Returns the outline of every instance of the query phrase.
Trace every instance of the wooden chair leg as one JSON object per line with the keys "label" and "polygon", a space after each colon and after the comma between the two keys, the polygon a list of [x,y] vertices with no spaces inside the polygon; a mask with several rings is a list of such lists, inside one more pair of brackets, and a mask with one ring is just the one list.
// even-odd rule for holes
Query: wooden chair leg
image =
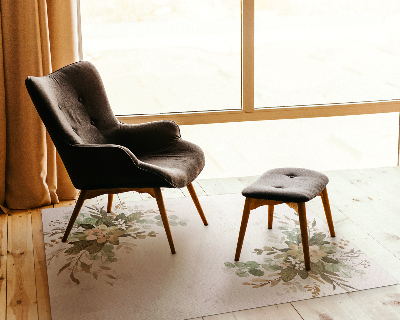
{"label": "wooden chair leg", "polygon": [[246,198],[243,213],[241,225],[239,233],[238,241],[236,251],[235,257],[235,261],[239,261],[240,256],[244,238],[247,226],[251,208],[252,200],[251,198]]}
{"label": "wooden chair leg", "polygon": [[306,270],[310,270],[311,269],[310,258],[309,248],[308,237],[307,224],[305,203],[303,202],[298,204],[299,218],[301,234],[303,249],[305,266]]}
{"label": "wooden chair leg", "polygon": [[165,208],[162,195],[161,190],[160,188],[153,188],[155,197],[157,202],[162,220],[169,244],[170,245],[171,253],[174,254],[176,253],[173,242],[169,224],[168,219]]}
{"label": "wooden chair leg", "polygon": [[196,193],[192,184],[191,182],[188,186],[187,184],[187,188],[198,211],[201,218],[205,226],[209,225],[208,224],[208,223],[205,216],[199,201]]}
{"label": "wooden chair leg", "polygon": [[332,218],[329,200],[327,190],[325,187],[321,194],[321,197],[323,204],[326,217],[330,232],[331,237],[335,237],[335,232]]}
{"label": "wooden chair leg", "polygon": [[268,229],[272,229],[273,220],[274,206],[275,205],[268,205]]}
{"label": "wooden chair leg", "polygon": [[81,190],[81,191],[74,209],[68,224],[66,230],[62,239],[62,242],[66,242],[70,233],[71,230],[74,224],[82,206],[86,198],[87,190]]}
{"label": "wooden chair leg", "polygon": [[107,212],[110,213],[111,213],[112,207],[113,198],[113,194],[108,194],[108,199]]}

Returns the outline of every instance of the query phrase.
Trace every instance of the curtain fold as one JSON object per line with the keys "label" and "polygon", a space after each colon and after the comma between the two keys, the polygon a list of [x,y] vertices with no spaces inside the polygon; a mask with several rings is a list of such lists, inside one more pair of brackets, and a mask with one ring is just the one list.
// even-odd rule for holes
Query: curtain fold
{"label": "curtain fold", "polygon": [[46,130],[34,107],[26,90],[24,82],[27,76],[43,76],[54,70],[78,60],[76,22],[76,0],[0,0],[1,37],[0,64],[0,183],[0,206],[12,209],[27,209],[56,203],[60,200],[73,199],[77,192],[73,186]]}

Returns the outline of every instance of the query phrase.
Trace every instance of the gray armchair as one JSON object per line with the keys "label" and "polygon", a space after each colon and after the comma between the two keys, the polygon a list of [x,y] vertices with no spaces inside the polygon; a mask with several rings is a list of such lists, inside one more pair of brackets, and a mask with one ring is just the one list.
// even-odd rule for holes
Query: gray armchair
{"label": "gray armchair", "polygon": [[204,224],[208,225],[193,187],[192,182],[203,169],[205,163],[203,151],[196,145],[181,139],[178,125],[172,121],[159,121],[134,125],[124,124],[118,121],[111,110],[101,78],[97,70],[90,62],[82,61],[67,66],[44,77],[27,77],[25,84],[31,98],[59,153],[74,186],[81,191],[63,238],[66,242],[84,201],[102,194],[109,194],[107,210],[111,211],[113,194],[129,191],[145,192],[156,198],[172,254],[175,251],[160,188],[178,188],[187,187]]}

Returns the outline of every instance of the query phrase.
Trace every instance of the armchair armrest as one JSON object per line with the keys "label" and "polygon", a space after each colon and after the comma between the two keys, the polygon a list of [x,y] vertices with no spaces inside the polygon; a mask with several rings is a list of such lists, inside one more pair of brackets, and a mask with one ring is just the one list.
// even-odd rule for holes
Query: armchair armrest
{"label": "armchair armrest", "polygon": [[127,148],[135,155],[141,155],[162,152],[168,150],[174,146],[181,137],[179,127],[175,122],[166,120],[158,121],[139,124],[124,124],[122,123],[113,143],[118,144]]}
{"label": "armchair armrest", "polygon": [[90,189],[109,188],[116,185],[123,185],[129,183],[133,171],[141,169],[137,169],[138,160],[127,148],[117,145],[108,144],[100,145],[91,144],[89,145],[70,145],[62,150],[61,156],[68,173],[74,185],[77,189]]}

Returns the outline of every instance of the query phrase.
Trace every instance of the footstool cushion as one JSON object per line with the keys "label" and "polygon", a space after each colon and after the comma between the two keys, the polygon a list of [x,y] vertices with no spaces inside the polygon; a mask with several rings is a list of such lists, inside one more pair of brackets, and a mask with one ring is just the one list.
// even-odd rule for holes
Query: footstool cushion
{"label": "footstool cushion", "polygon": [[319,172],[302,168],[278,168],[267,171],[258,179],[254,183],[242,190],[242,195],[247,198],[264,199],[286,202],[296,202],[294,203],[306,202],[319,195],[325,188],[329,181],[327,176]]}

